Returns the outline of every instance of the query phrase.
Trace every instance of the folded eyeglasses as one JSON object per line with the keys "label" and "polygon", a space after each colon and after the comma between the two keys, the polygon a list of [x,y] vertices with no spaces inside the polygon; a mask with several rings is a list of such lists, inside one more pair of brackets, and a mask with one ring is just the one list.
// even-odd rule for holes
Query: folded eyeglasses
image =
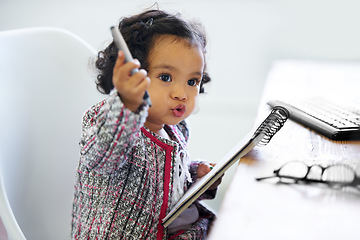
{"label": "folded eyeglasses", "polygon": [[299,161],[291,161],[283,165],[278,169],[273,171],[274,175],[265,177],[255,178],[259,181],[272,178],[278,178],[281,183],[306,183],[304,184],[318,183],[325,184],[332,188],[353,187],[360,191],[360,179],[353,168],[351,166],[344,164],[335,164],[324,167],[324,166],[318,164],[308,165],[303,162]]}

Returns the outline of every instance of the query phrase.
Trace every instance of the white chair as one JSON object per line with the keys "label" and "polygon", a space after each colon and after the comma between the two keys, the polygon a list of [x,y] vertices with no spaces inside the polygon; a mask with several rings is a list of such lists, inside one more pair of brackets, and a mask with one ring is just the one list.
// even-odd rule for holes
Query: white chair
{"label": "white chair", "polygon": [[89,58],[96,56],[96,52],[86,43],[78,37],[67,31],[55,28],[31,28],[0,32],[0,211],[0,215],[9,239],[32,239],[36,240],[47,239],[70,239],[71,213],[75,172],[79,157],[79,151],[78,144],[80,137],[82,115],[85,110],[97,101],[104,97],[96,91],[95,75],[89,64]]}

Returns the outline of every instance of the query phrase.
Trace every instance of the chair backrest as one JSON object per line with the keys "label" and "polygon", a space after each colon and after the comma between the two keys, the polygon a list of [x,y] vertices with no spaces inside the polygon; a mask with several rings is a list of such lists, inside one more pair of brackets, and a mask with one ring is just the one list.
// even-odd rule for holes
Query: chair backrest
{"label": "chair backrest", "polygon": [[[78,143],[80,138],[82,115],[87,108],[104,97],[97,92],[95,84],[95,75],[89,64],[89,59],[96,56],[96,52],[84,41],[70,32],[56,28],[33,28],[0,32],[0,171],[9,203],[16,220],[27,239],[70,239],[71,213],[75,172],[79,157]],[[0,214],[6,228],[10,229],[11,220],[6,212],[0,209]]]}

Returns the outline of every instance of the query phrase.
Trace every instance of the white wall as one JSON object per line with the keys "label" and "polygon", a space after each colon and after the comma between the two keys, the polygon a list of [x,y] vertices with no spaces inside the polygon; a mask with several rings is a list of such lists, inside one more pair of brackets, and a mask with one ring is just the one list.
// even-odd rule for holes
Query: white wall
{"label": "white wall", "polygon": [[[201,97],[200,111],[190,118],[192,126],[192,137],[190,149],[193,157],[207,159],[212,162],[216,162],[239,140],[252,128],[267,72],[271,66],[272,61],[281,58],[305,58],[335,60],[358,60],[360,53],[360,33],[359,29],[360,17],[360,1],[354,0],[226,0],[219,1],[205,0],[194,0],[172,1],[158,1],[160,9],[181,11],[185,17],[199,19],[206,27],[209,39],[208,54],[209,72],[213,79],[207,94]],[[101,50],[111,38],[109,27],[118,23],[120,17],[137,13],[151,6],[154,1],[130,0],[132,1],[106,0],[99,1],[93,0],[35,0],[31,1],[19,0],[0,0],[0,31],[4,30],[38,26],[55,26],[69,30],[83,38],[97,50]],[[227,174],[224,186],[220,189],[219,202],[231,175]],[[213,208],[218,209],[218,202],[214,202]]]}

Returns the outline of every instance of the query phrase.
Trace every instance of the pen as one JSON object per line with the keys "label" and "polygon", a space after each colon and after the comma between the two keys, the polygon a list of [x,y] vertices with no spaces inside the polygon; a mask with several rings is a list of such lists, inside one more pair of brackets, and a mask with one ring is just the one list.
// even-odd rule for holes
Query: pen
{"label": "pen", "polygon": [[[123,51],[125,56],[125,62],[128,62],[133,60],[133,58],[129,50],[125,41],[118,28],[114,26],[113,25],[110,29],[113,37],[114,42],[118,49]],[[151,101],[147,91],[145,91],[143,98],[150,107],[152,106]],[[131,71],[131,75],[132,75],[139,71],[138,69],[134,69]]]}

